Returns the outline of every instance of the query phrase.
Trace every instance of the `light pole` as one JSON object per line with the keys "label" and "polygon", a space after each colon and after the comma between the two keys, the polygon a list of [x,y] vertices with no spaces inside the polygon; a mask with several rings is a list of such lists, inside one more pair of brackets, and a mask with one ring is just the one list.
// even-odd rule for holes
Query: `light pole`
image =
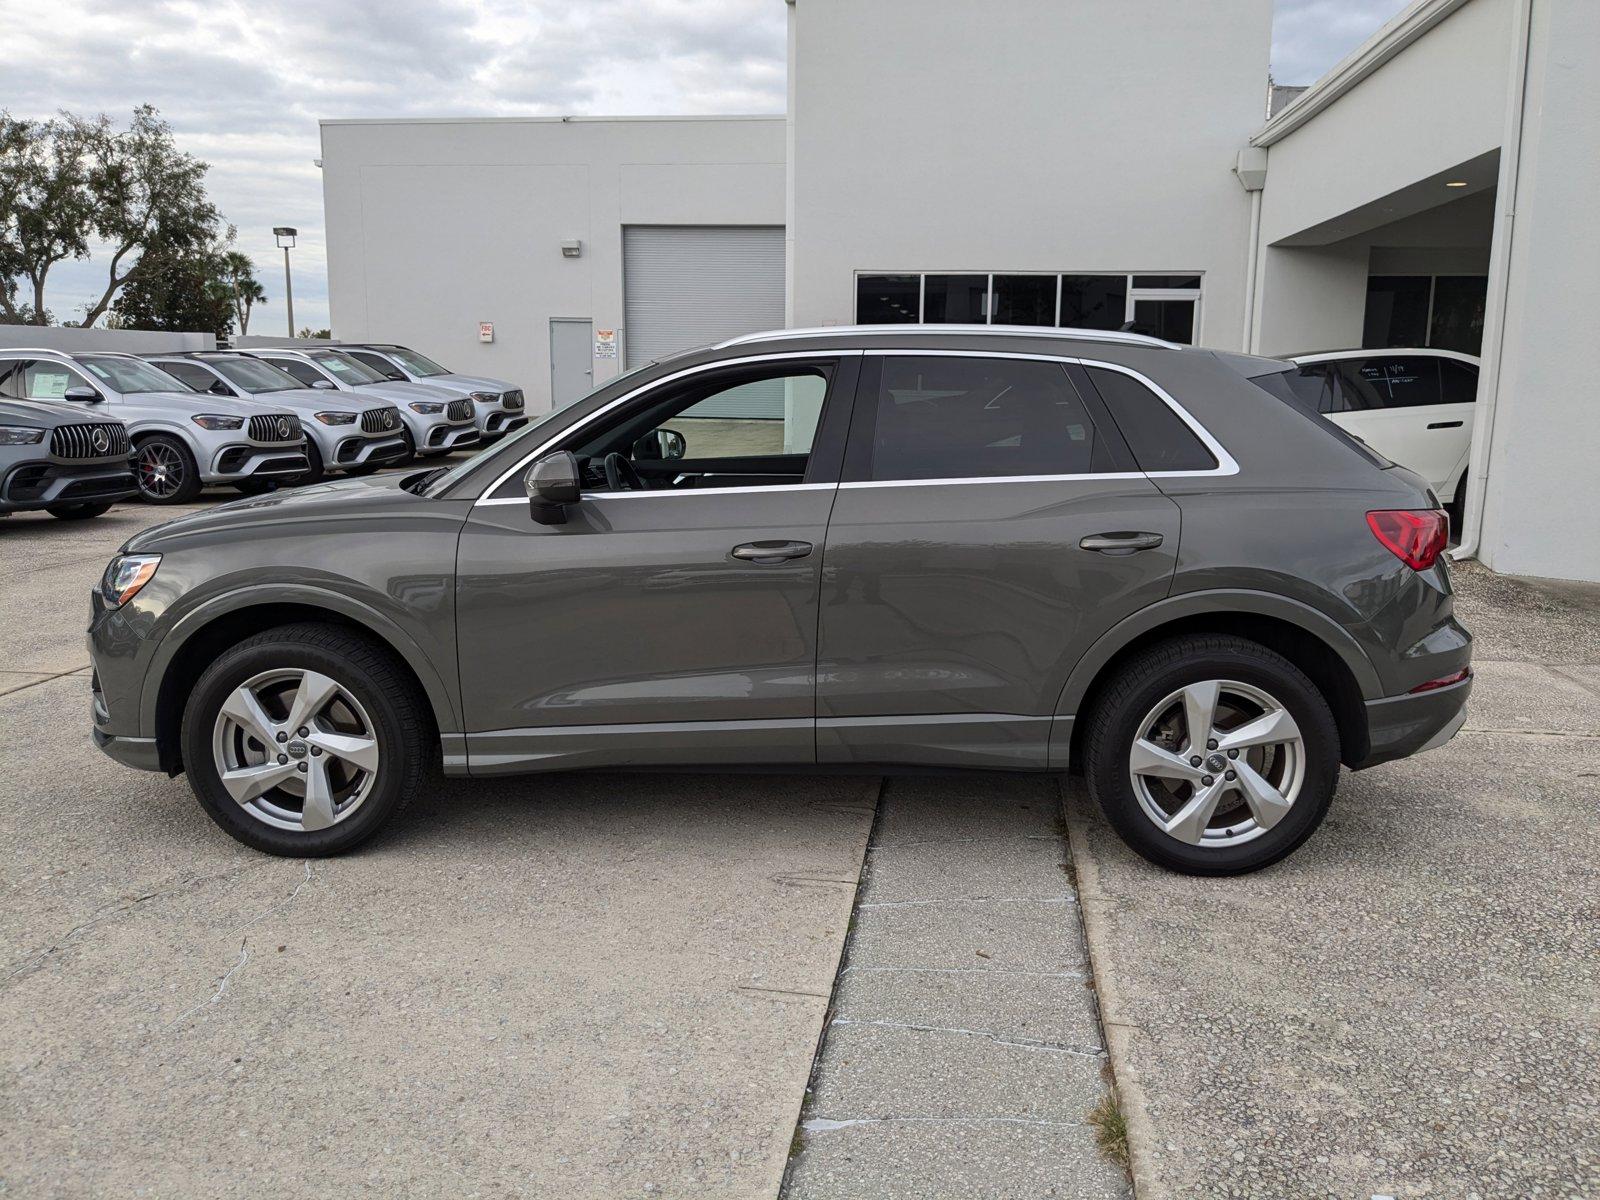
{"label": "light pole", "polygon": [[292,293],[292,284],[289,252],[295,245],[297,229],[293,227],[275,227],[273,231],[276,239],[276,244],[284,250],[285,273],[285,296],[287,320],[287,335],[292,339],[295,335]]}

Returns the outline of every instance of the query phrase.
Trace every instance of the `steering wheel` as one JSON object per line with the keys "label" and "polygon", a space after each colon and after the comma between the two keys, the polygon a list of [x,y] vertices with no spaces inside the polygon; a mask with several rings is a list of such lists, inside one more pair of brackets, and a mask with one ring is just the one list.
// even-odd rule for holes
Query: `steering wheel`
{"label": "steering wheel", "polygon": [[611,452],[606,455],[602,463],[608,488],[612,491],[645,490],[643,482],[630,460],[619,452]]}

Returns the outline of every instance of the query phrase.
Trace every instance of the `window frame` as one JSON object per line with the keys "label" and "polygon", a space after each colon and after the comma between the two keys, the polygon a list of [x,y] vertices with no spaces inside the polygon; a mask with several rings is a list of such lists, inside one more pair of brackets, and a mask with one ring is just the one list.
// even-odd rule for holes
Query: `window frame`
{"label": "window frame", "polygon": [[[1159,271],[1071,270],[1000,270],[988,271],[951,269],[941,270],[870,269],[854,271],[853,279],[852,319],[859,324],[862,279],[884,277],[914,278],[917,282],[917,311],[915,320],[902,324],[925,324],[927,311],[927,279],[931,276],[987,276],[987,285],[982,306],[984,325],[993,325],[996,305],[995,280],[1001,276],[1025,276],[1055,278],[1055,300],[1053,324],[1026,328],[1094,328],[1061,325],[1064,277],[1096,277],[1121,278],[1124,284],[1123,324],[1133,321],[1136,303],[1140,301],[1190,301],[1194,308],[1192,345],[1201,345],[1206,272],[1202,271],[1172,270]],[[1158,275],[1196,277],[1200,282],[1196,288],[1145,287],[1135,286],[1134,279]]]}
{"label": "window frame", "polygon": [[[874,348],[863,351],[863,368],[857,388],[856,414],[867,414],[877,395],[867,395],[866,383],[877,375],[866,367],[866,360],[876,357],[931,357],[992,358],[1059,363],[1067,368],[1067,376],[1114,455],[1130,466],[1126,471],[934,478],[906,480],[874,480],[867,478],[876,413],[872,408],[869,419],[853,419],[840,487],[852,489],[1059,482],[1230,476],[1239,473],[1239,465],[1223,445],[1165,389],[1141,372],[1120,364],[1077,355],[1057,355],[993,350],[907,349]],[[1091,383],[1075,377],[1072,369],[1100,368],[1127,375],[1150,390],[1170,408],[1214,457],[1218,466],[1203,470],[1139,471],[1118,426]]]}

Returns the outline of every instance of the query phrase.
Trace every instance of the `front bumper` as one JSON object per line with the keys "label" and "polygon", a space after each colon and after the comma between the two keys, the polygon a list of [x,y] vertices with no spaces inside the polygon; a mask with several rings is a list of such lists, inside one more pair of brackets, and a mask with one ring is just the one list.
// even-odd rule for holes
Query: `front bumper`
{"label": "front bumper", "polygon": [[457,425],[437,425],[429,430],[424,440],[418,445],[418,449],[430,452],[446,452],[478,444],[480,440],[480,434],[475,424],[469,422]]}
{"label": "front bumper", "polygon": [[97,747],[119,763],[138,770],[161,771],[156,740],[152,738],[131,737],[109,734],[95,727],[91,734]]}
{"label": "front bumper", "polygon": [[508,410],[494,407],[480,413],[480,431],[484,442],[494,441],[527,424],[528,418],[523,410]]}
{"label": "front bumper", "polygon": [[1467,702],[1474,678],[1470,676],[1461,682],[1434,690],[1365,702],[1368,736],[1367,754],[1359,761],[1351,764],[1354,769],[1362,769],[1437,748],[1452,738],[1465,722]]}
{"label": "front bumper", "polygon": [[97,462],[63,463],[46,459],[19,464],[7,471],[0,485],[0,511],[40,509],[66,503],[106,503],[137,496],[138,489],[129,461],[124,459]]}
{"label": "front bumper", "polygon": [[310,468],[303,441],[299,442],[265,446],[249,443],[235,443],[219,449],[212,457],[201,478],[207,483],[232,482],[245,479],[287,477],[303,474]]}
{"label": "front bumper", "polygon": [[404,438],[398,434],[383,437],[353,436],[340,440],[332,454],[327,457],[329,464],[343,468],[394,461],[405,457],[409,452]]}

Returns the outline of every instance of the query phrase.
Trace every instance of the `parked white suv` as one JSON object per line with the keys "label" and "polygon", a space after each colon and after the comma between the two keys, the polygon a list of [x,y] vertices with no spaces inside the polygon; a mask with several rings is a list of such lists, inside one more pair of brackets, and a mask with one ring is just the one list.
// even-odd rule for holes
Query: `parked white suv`
{"label": "parked white suv", "polygon": [[1459,528],[1465,476],[1473,426],[1480,360],[1465,353],[1433,348],[1392,348],[1327,352],[1293,356],[1300,373],[1283,377],[1299,394],[1300,399],[1386,457],[1417,472],[1429,482]]}
{"label": "parked white suv", "polygon": [[81,403],[89,420],[117,419],[126,424],[133,448],[135,477],[142,499],[155,504],[176,504],[193,500],[204,484],[229,484],[250,495],[306,473],[305,438],[298,414],[245,400],[198,393],[173,376],[131,354],[22,348],[0,351],[0,394],[25,399]]}

